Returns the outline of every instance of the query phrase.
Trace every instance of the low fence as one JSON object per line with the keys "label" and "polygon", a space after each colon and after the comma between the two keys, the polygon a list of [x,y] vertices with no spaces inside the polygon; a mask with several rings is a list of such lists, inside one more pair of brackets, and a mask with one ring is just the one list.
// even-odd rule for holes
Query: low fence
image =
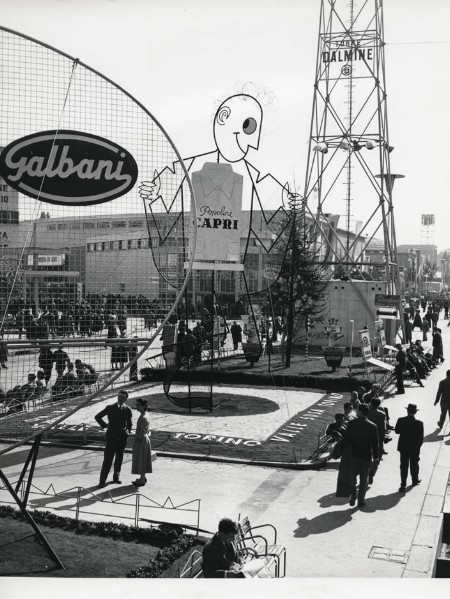
{"label": "low fence", "polygon": [[[137,528],[154,524],[165,524],[195,531],[196,535],[203,532],[200,528],[200,513],[201,499],[196,499],[176,504],[169,495],[162,501],[157,501],[140,492],[135,492],[119,497],[109,491],[95,492],[91,489],[78,486],[57,493],[52,484],[44,491],[32,484],[30,488],[27,508],[53,512],[60,516],[93,522],[105,521],[128,524]],[[0,486],[0,504],[17,506],[6,487],[6,486]],[[25,497],[27,481],[23,480],[20,486],[18,494],[22,501]]]}

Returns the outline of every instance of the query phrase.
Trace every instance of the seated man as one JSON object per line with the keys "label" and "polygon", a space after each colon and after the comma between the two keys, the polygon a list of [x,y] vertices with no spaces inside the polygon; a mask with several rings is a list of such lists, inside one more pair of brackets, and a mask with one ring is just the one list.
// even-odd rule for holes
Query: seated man
{"label": "seated man", "polygon": [[31,401],[34,403],[37,396],[38,396],[36,380],[36,376],[33,372],[27,375],[27,383],[20,387],[20,398],[24,405],[27,401]]}
{"label": "seated man", "polygon": [[352,405],[353,409],[357,411],[358,408],[361,403],[361,400],[360,402],[358,391],[352,391],[351,393],[350,402]]}
{"label": "seated man", "polygon": [[52,388],[52,400],[66,399],[78,395],[82,392],[80,383],[74,372],[74,365],[70,362],[67,367],[67,372],[58,377]]}
{"label": "seated man", "polygon": [[346,427],[344,420],[344,413],[335,413],[335,422],[331,423],[327,428],[325,432],[334,439],[338,440],[342,439],[344,431],[345,431]]}
{"label": "seated man", "polygon": [[24,405],[21,398],[21,385],[16,385],[14,388],[6,392],[5,406],[7,409],[7,414],[11,414],[23,411],[24,409]]}
{"label": "seated man", "polygon": [[372,386],[371,390],[365,393],[363,397],[363,402],[369,405],[373,397],[380,397],[381,392],[381,388],[380,384],[376,383],[375,382]]}
{"label": "seated man", "polygon": [[90,385],[96,382],[98,378],[98,374],[92,365],[84,363],[80,360],[76,358],[75,365],[76,375],[80,384]]}
{"label": "seated man", "polygon": [[344,406],[344,417],[343,415],[344,424],[346,424],[357,417],[357,413],[353,407],[351,402],[345,402],[343,408]]}
{"label": "seated man", "polygon": [[236,571],[240,566],[238,552],[235,543],[235,538],[238,532],[238,526],[234,521],[228,518],[224,518],[219,521],[218,530],[214,535],[206,544],[203,550],[203,558],[202,567],[205,578],[228,578],[245,577],[242,573]]}

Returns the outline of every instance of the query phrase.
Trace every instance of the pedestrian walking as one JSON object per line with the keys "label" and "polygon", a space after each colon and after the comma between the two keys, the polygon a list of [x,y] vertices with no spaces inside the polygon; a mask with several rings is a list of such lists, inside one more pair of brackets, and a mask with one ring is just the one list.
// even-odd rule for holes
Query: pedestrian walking
{"label": "pedestrian walking", "polygon": [[395,428],[395,432],[399,435],[398,446],[397,448],[400,453],[400,470],[401,484],[398,492],[404,493],[406,489],[406,485],[408,474],[408,470],[410,470],[413,486],[420,484],[419,473],[420,450],[423,443],[424,433],[424,429],[423,422],[414,418],[418,410],[416,404],[408,404],[407,408],[407,416],[398,419]]}
{"label": "pedestrian walking", "polygon": [[447,370],[446,374],[446,378],[440,381],[434,405],[437,405],[440,401],[441,414],[437,424],[440,430],[443,426],[448,412],[450,419],[450,370]]}
{"label": "pedestrian walking", "polygon": [[401,344],[396,344],[395,346],[398,351],[395,358],[396,361],[394,371],[396,378],[396,394],[405,394],[403,374],[406,369],[406,355],[402,348]]}
{"label": "pedestrian walking", "polygon": [[[138,343],[137,345],[138,336],[134,336],[127,346],[128,360],[130,362],[135,358],[138,352]],[[130,380],[135,381],[133,382],[138,382],[138,364],[136,360],[130,367],[129,376]]]}
{"label": "pedestrian walking", "polygon": [[433,352],[432,356],[435,361],[443,363],[444,362],[443,351],[443,345],[441,333],[441,328],[435,328],[432,335],[432,342]]}
{"label": "pedestrian walking", "polygon": [[424,319],[422,325],[422,332],[423,334],[422,341],[428,341],[427,334],[429,330],[429,323],[427,319]]}
{"label": "pedestrian walking", "polygon": [[147,481],[146,477],[146,473],[152,473],[151,444],[149,434],[150,424],[149,419],[146,413],[148,406],[147,400],[141,398],[137,398],[136,403],[136,407],[140,415],[137,421],[132,456],[132,474],[136,474],[140,477],[131,483],[137,487],[144,486]]}
{"label": "pedestrian walking", "polygon": [[[351,462],[352,474],[350,505],[354,506],[358,498],[358,507],[365,507],[365,497],[367,489],[369,473],[372,461],[379,462],[379,451],[377,426],[367,418],[370,407],[366,404],[361,404],[358,410],[357,418],[347,423],[347,429],[344,434],[344,443],[348,444],[351,448],[352,454]],[[359,481],[358,497],[356,491],[358,475]]]}
{"label": "pedestrian walking", "polygon": [[44,373],[45,386],[47,386],[51,378],[53,366],[54,359],[54,355],[49,345],[42,343],[40,349],[38,360],[38,364]]}
{"label": "pedestrian walking", "polygon": [[367,418],[376,425],[378,435],[379,461],[372,461],[370,466],[368,480],[368,484],[372,485],[374,477],[376,473],[384,451],[384,441],[386,434],[386,413],[380,408],[381,400],[377,397],[373,397],[369,406],[369,410]]}
{"label": "pedestrian walking", "polygon": [[7,363],[8,359],[8,349],[6,341],[3,338],[3,331],[1,331],[0,334],[0,362],[1,368],[7,369],[8,367],[6,363]]}
{"label": "pedestrian walking", "polygon": [[411,330],[412,333],[415,329],[417,326],[421,331],[422,329],[422,319],[420,315],[420,311],[418,310],[415,311],[415,312]]}
{"label": "pedestrian walking", "polygon": [[241,326],[236,323],[236,321],[233,321],[233,323],[230,328],[232,337],[233,345],[233,349],[236,350],[238,349],[238,344],[243,342],[242,341],[242,330]]}
{"label": "pedestrian walking", "polygon": [[[105,487],[107,478],[114,460],[114,467],[113,482],[117,484],[121,484],[120,475],[124,451],[127,444],[128,435],[131,433],[132,423],[132,413],[130,408],[124,404],[128,398],[128,393],[122,389],[118,395],[117,403],[108,405],[95,416],[95,419],[102,429],[106,429],[106,443],[104,453],[104,458],[100,474],[99,488]],[[108,418],[108,424],[103,420],[105,416]]]}
{"label": "pedestrian walking", "polygon": [[68,354],[63,349],[62,343],[59,343],[57,348],[53,354],[53,360],[55,364],[55,368],[57,372],[57,376],[60,377],[62,376],[66,367],[70,363],[70,359]]}

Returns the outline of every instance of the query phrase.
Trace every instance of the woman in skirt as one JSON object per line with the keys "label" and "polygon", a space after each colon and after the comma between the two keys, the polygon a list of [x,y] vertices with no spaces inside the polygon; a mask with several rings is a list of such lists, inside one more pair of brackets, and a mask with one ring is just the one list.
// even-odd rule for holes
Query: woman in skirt
{"label": "woman in skirt", "polygon": [[140,414],[137,422],[132,455],[132,473],[140,476],[132,484],[137,487],[144,486],[147,481],[145,474],[152,472],[151,448],[151,444],[149,436],[149,427],[150,423],[146,412],[148,405],[147,400],[141,398],[137,398],[136,403],[136,407]]}

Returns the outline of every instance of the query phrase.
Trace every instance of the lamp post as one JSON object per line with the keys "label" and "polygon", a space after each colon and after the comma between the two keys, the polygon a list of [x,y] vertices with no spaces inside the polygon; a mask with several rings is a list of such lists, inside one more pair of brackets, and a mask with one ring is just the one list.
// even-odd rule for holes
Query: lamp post
{"label": "lamp post", "polygon": [[[392,257],[386,245],[386,241],[389,236],[385,214],[383,220],[384,225],[385,247],[386,273],[387,293],[398,293],[400,289],[400,280],[398,264],[398,259],[396,253],[396,243],[394,230],[392,228],[392,240],[395,253],[395,265],[391,261]],[[392,209],[392,193],[394,185],[396,179],[404,178],[403,174],[385,173],[376,175],[376,177],[384,180],[388,194],[390,203],[390,209]],[[386,327],[386,335],[388,340],[391,345],[395,342],[396,334],[395,326],[391,326],[390,321]],[[404,330],[403,309],[401,303],[399,307],[401,327],[403,332],[402,336],[404,341],[406,338],[406,334]],[[394,149],[390,146],[385,146],[389,153]],[[394,266],[394,272],[390,269]],[[384,208],[382,208],[383,212],[384,215]],[[392,225],[393,228],[393,220]]]}

